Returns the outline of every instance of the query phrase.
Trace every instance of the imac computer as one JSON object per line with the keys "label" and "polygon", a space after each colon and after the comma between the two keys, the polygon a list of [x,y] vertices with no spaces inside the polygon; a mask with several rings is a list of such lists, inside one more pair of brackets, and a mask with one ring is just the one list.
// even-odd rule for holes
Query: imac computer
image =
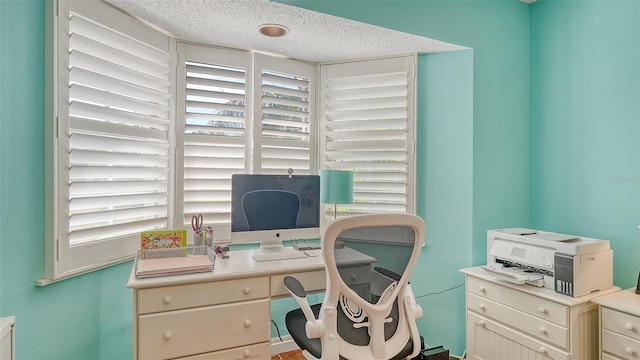
{"label": "imac computer", "polygon": [[282,242],[288,240],[317,239],[320,235],[320,177],[316,175],[278,175],[234,174],[232,178],[231,205],[231,240],[232,244],[251,243],[259,243],[263,252],[279,251],[283,249]]}

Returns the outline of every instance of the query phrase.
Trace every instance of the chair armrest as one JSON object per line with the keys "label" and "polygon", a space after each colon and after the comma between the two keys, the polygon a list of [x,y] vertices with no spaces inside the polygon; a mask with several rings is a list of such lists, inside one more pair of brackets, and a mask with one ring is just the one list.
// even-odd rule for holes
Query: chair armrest
{"label": "chair armrest", "polygon": [[381,275],[390,279],[397,282],[401,280],[401,275],[394,272],[388,269],[380,267],[374,267],[374,271],[375,271]]}
{"label": "chair armrest", "polygon": [[306,324],[305,328],[308,338],[317,338],[321,337],[324,331],[324,327],[321,321],[316,318],[306,298],[306,291],[301,283],[295,278],[291,276],[285,276],[283,282],[288,291],[300,307],[306,319]]}

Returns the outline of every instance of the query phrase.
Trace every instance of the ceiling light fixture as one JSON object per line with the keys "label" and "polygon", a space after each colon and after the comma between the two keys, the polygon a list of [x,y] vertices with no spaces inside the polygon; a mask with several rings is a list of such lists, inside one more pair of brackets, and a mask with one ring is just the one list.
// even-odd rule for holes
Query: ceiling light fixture
{"label": "ceiling light fixture", "polygon": [[265,24],[258,26],[258,31],[262,34],[266,36],[273,37],[281,37],[286,35],[289,33],[289,29],[284,26],[277,24]]}

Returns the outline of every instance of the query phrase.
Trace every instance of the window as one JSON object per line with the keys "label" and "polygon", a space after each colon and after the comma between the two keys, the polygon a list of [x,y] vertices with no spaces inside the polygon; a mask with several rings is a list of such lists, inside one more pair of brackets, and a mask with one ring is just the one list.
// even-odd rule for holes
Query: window
{"label": "window", "polygon": [[57,19],[57,64],[56,119],[52,134],[55,151],[53,158],[55,195],[52,199],[55,215],[52,223],[54,239],[47,241],[46,279],[57,279],[131,258],[139,246],[139,232],[146,230],[166,228],[170,222],[170,148],[169,133],[170,95],[168,37],[152,30],[102,2],[60,1]]}
{"label": "window", "polygon": [[[297,174],[308,174],[316,171],[317,166],[312,115],[312,102],[316,66],[295,60],[276,58],[244,51],[201,46],[179,43],[178,48],[177,96],[178,132],[176,156],[177,160],[177,219],[183,220],[177,226],[189,228],[192,214],[202,214],[208,224],[214,227],[216,240],[230,239],[231,176],[235,173],[287,174],[289,167]],[[256,94],[254,99],[248,94]]]}
{"label": "window", "polygon": [[325,65],[321,66],[321,139],[320,146],[321,168],[354,171],[354,190],[353,203],[338,205],[338,211],[343,214],[374,213],[414,213],[415,166],[414,162],[415,134],[415,56],[403,57]]}
{"label": "window", "polygon": [[131,259],[139,247],[139,232],[167,228],[190,228],[191,214],[203,214],[208,225],[214,225],[216,240],[230,239],[231,175],[237,173],[288,174],[317,174],[319,168],[348,169],[355,171],[354,204],[340,206],[341,213],[413,212],[414,86],[414,56],[323,65],[226,48],[188,44],[175,41],[101,1],[60,1],[46,3],[53,18],[52,62],[55,69],[48,80],[53,94],[47,144],[46,174],[53,178],[47,191],[45,277],[36,283],[41,285]]}

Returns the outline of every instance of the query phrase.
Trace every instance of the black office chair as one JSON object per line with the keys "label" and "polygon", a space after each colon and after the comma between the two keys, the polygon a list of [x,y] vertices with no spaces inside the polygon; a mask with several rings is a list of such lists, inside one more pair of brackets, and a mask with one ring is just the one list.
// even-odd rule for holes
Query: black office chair
{"label": "black office chair", "polygon": [[243,210],[250,230],[287,229],[296,227],[297,219],[300,206],[300,200],[297,194],[293,192],[282,190],[255,190],[247,193],[243,196],[242,201]]}
{"label": "black office chair", "polygon": [[417,216],[405,214],[378,214],[347,217],[336,220],[327,227],[321,242],[327,276],[326,294],[322,304],[308,305],[306,293],[301,283],[291,275],[284,279],[285,285],[300,307],[288,313],[285,320],[288,331],[307,359],[406,359],[415,357],[421,351],[421,343],[415,320],[423,316],[422,308],[417,304],[409,282],[409,278],[422,247],[425,229],[424,221]]}

